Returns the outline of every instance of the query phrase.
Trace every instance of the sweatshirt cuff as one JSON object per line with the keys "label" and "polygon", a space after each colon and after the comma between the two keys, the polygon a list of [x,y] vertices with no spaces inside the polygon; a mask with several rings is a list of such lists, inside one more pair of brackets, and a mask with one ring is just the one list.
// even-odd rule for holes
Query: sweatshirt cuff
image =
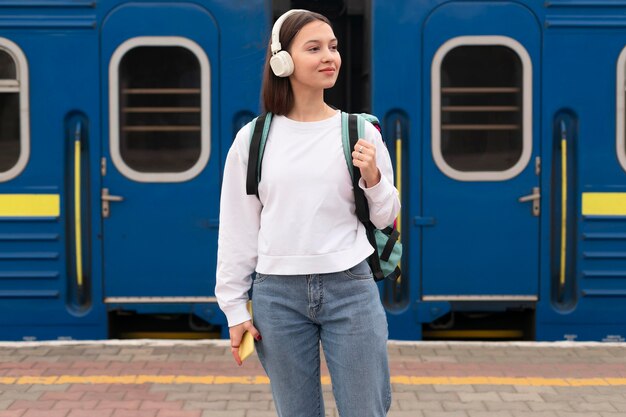
{"label": "sweatshirt cuff", "polygon": [[394,188],[382,174],[380,181],[375,185],[367,189],[363,178],[359,179],[359,187],[364,190],[364,192],[369,201],[373,203],[378,204],[382,203],[389,197],[390,193],[390,188]]}
{"label": "sweatshirt cuff", "polygon": [[236,305],[223,310],[228,322],[228,326],[231,327],[242,323],[246,321],[251,320],[251,317],[246,307],[246,301],[242,304]]}

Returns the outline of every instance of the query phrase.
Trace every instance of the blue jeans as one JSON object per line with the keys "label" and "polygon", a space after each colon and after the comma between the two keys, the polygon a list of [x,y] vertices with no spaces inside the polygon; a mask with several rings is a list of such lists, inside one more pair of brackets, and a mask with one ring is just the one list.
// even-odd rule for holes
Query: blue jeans
{"label": "blue jeans", "polygon": [[387,349],[388,330],[386,316],[379,297],[379,292],[368,264],[364,261],[349,270],[338,273],[290,276],[255,274],[252,289],[254,324],[262,336],[262,341],[255,343],[259,359],[270,380],[275,406],[279,417],[325,417],[320,377],[320,340],[323,348],[340,417],[385,417],[391,405],[391,391]]}

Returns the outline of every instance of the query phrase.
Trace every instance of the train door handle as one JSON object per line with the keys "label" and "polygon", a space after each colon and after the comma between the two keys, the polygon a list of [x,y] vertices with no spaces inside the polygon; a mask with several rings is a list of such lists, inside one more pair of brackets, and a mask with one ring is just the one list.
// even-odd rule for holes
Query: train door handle
{"label": "train door handle", "polygon": [[539,187],[533,187],[533,191],[532,194],[520,197],[518,201],[522,203],[525,202],[532,202],[532,211],[534,216],[539,216],[540,212],[540,200],[541,196]]}
{"label": "train door handle", "polygon": [[102,207],[102,218],[108,218],[110,214],[109,202],[120,202],[125,200],[122,196],[110,195],[108,188],[103,188],[101,193]]}

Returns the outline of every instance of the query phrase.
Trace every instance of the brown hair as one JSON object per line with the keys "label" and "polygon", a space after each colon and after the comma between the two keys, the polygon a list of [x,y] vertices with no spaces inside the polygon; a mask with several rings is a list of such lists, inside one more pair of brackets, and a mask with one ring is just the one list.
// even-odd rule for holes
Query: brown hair
{"label": "brown hair", "polygon": [[[285,115],[291,110],[294,104],[294,99],[289,77],[278,77],[273,73],[269,64],[271,56],[271,39],[268,45],[264,69],[261,93],[262,101],[265,111],[278,115]],[[309,23],[318,20],[331,25],[330,21],[324,16],[320,14],[307,11],[303,11],[288,16],[284,21],[281,27],[279,35],[279,40],[281,44],[281,50],[289,51],[293,40],[302,27]]]}

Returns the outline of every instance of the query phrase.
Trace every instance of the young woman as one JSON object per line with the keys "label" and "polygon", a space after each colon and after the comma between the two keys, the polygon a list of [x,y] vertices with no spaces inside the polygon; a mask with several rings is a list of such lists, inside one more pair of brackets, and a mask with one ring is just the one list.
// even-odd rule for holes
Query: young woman
{"label": "young woman", "polygon": [[[323,348],[339,413],[343,417],[383,417],[390,408],[391,392],[386,344],[388,335],[386,316],[380,301],[379,291],[366,260],[373,250],[355,213],[354,193],[342,146],[341,113],[324,103],[324,90],[334,86],[341,64],[338,44],[328,18],[305,10],[291,10],[279,18],[274,27],[265,66],[262,93],[265,109],[274,114],[264,153],[258,196],[246,195],[246,174],[251,132],[250,123],[239,131],[227,157],[221,199],[216,295],[229,323],[232,354],[239,365],[238,347],[245,331],[252,333],[259,358],[270,380],[275,404],[279,417],[321,417],[325,416],[320,377],[320,341]],[[379,228],[392,224],[400,208],[389,155],[377,129],[367,122],[364,137],[359,139],[352,154],[354,166],[360,169],[362,177],[359,186],[364,189],[369,204],[371,221]],[[254,327],[245,306],[251,286],[254,308]]]}

